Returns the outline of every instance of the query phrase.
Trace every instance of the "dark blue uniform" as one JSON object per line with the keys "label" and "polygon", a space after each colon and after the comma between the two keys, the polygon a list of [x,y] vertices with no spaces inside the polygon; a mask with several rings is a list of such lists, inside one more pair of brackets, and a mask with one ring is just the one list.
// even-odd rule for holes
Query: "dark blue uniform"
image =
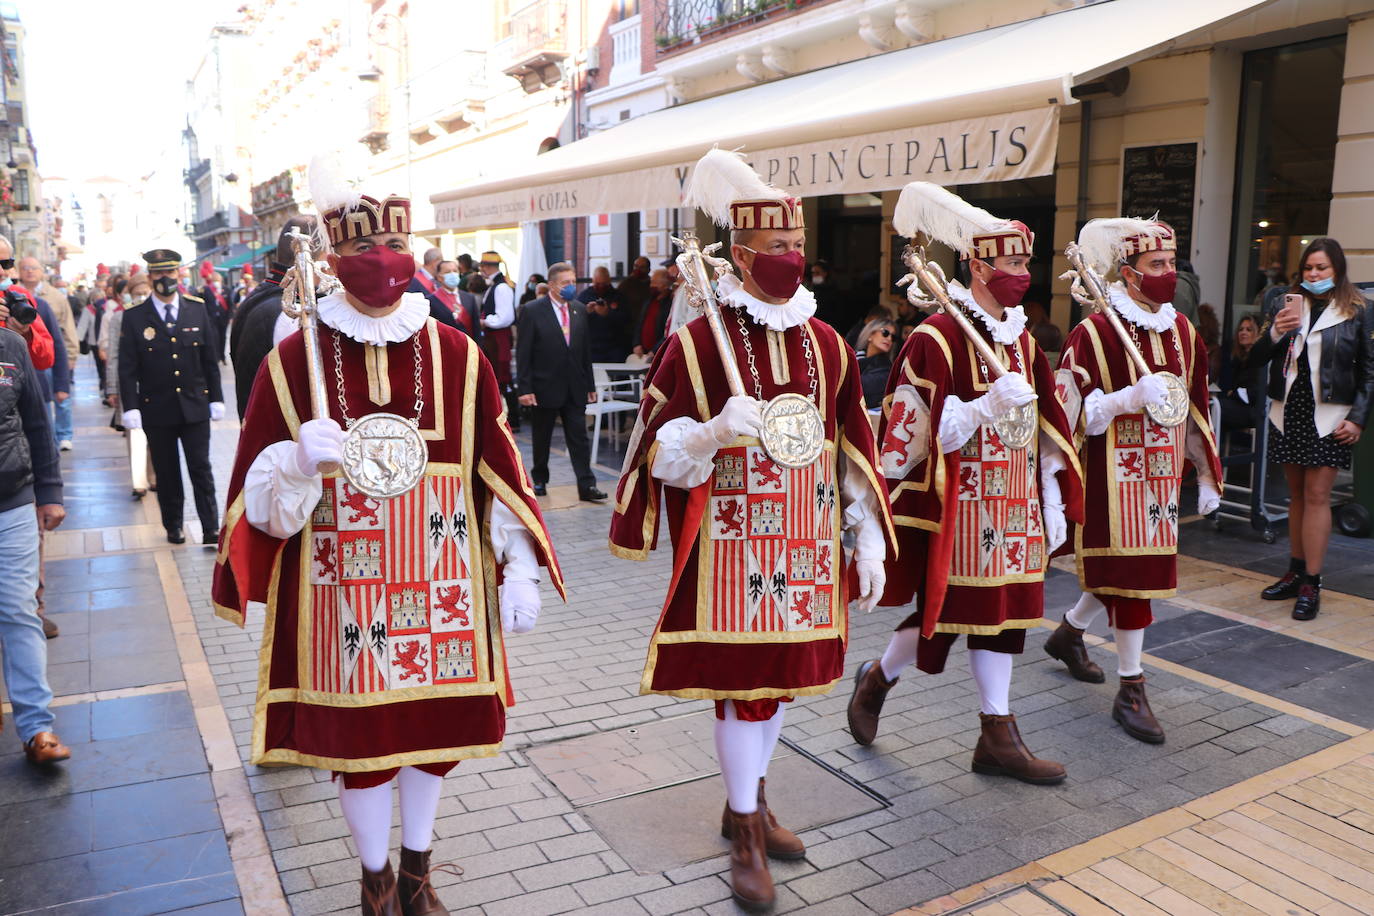
{"label": "dark blue uniform", "polygon": [[119,367],[120,400],[126,410],[139,408],[157,480],[157,492],[163,523],[170,535],[182,528],[184,498],[178,444],[185,453],[198,515],[207,538],[218,533],[218,512],[209,454],[210,430],[210,404],[223,401],[218,361],[217,332],[202,300],[181,294],[174,304],[175,321],[168,323],[165,317],[167,305],[153,297],[125,311],[121,327]]}

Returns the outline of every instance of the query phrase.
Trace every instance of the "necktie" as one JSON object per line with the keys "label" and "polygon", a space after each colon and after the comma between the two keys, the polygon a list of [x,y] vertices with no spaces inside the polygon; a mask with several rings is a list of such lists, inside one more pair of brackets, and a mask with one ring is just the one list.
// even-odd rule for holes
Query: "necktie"
{"label": "necktie", "polygon": [[565,340],[565,344],[570,344],[570,331],[568,310],[569,306],[565,303],[559,303],[559,316],[562,333]]}
{"label": "necktie", "polygon": [[173,310],[173,306],[167,305],[165,312],[165,323],[170,330],[174,323]]}

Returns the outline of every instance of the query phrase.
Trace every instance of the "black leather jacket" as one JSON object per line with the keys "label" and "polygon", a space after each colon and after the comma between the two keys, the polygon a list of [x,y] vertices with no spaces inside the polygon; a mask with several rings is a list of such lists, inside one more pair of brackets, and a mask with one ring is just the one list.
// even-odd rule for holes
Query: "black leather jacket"
{"label": "black leather jacket", "polygon": [[[1354,316],[1322,330],[1320,364],[1318,371],[1318,403],[1351,405],[1346,418],[1362,428],[1366,427],[1374,397],[1374,306],[1366,305]],[[1282,287],[1271,290],[1267,297],[1259,339],[1251,349],[1246,362],[1247,368],[1269,364],[1268,395],[1271,400],[1282,402],[1285,396],[1284,357],[1297,331],[1292,331],[1274,343],[1269,332],[1275,317],[1283,305],[1283,295],[1289,291]]]}

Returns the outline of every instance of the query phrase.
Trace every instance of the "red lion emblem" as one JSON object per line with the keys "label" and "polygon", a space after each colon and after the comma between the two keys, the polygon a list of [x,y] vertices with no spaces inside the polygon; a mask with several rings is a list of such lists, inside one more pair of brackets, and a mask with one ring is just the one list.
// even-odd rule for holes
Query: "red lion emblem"
{"label": "red lion emblem", "polygon": [[811,608],[812,596],[811,592],[799,592],[794,595],[791,611],[798,619],[799,623],[812,623],[812,618]]}
{"label": "red lion emblem", "polygon": [[1006,456],[1006,446],[995,432],[989,432],[986,437],[985,442],[987,446],[989,457],[1000,455]]}
{"label": "red lion emblem", "polygon": [[771,461],[763,456],[759,456],[753,468],[753,473],[757,475],[756,483],[760,486],[772,484],[780,484],[782,480],[782,470]]}
{"label": "red lion emblem", "polygon": [[470,626],[469,616],[470,606],[468,598],[461,585],[455,585],[450,587],[438,589],[436,610],[445,614],[440,623],[447,624],[457,621],[461,626]]}
{"label": "red lion emblem", "polygon": [[1144,470],[1141,464],[1141,455],[1137,452],[1128,452],[1119,456],[1118,461],[1118,467],[1125,472],[1127,476],[1138,477],[1143,477]]}
{"label": "red lion emblem", "polygon": [[428,679],[426,651],[422,643],[417,640],[398,644],[398,654],[392,661],[392,665],[403,669],[400,678],[401,682],[413,676],[419,680],[424,681]]}
{"label": "red lion emblem", "polygon": [[1023,562],[1022,554],[1023,554],[1024,543],[1020,541],[1013,541],[1007,545],[1006,556],[1007,566],[1016,569],[1021,569]]}
{"label": "red lion emblem", "polygon": [[1156,442],[1169,442],[1169,433],[1168,429],[1149,424],[1150,435],[1152,440]]}
{"label": "red lion emblem", "polygon": [[816,559],[816,576],[817,580],[829,580],[831,573],[831,549],[829,544],[823,544],[818,547]]}
{"label": "red lion emblem", "polygon": [[342,508],[352,511],[348,522],[356,523],[365,518],[369,519],[375,524],[380,524],[378,513],[379,504],[362,493],[346,487],[344,497],[340,504]]}
{"label": "red lion emblem", "polygon": [[[906,447],[914,436],[914,429],[918,416],[915,412],[909,411],[906,402],[894,401],[892,410],[890,423],[881,447],[880,461],[889,454],[895,455],[899,461],[906,457]],[[905,432],[906,439],[898,437],[897,432]]]}
{"label": "red lion emblem", "polygon": [[965,466],[961,468],[960,477],[960,495],[968,494],[973,495],[977,495],[977,481],[976,471],[973,467]]}
{"label": "red lion emblem", "polygon": [[314,561],[320,565],[320,577],[336,577],[336,563],[334,555],[334,541],[330,538],[324,538],[317,544]]}
{"label": "red lion emblem", "polygon": [[722,525],[724,533],[734,533],[744,537],[744,520],[740,503],[733,500],[726,500],[718,504],[714,520]]}

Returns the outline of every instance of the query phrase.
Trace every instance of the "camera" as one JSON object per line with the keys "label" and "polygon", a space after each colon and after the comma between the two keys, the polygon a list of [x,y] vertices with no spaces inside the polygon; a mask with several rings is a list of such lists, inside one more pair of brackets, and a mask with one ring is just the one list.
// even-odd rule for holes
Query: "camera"
{"label": "camera", "polygon": [[31,325],[38,317],[38,309],[30,303],[27,296],[18,290],[6,289],[4,293],[4,302],[9,311],[11,319],[18,324]]}

